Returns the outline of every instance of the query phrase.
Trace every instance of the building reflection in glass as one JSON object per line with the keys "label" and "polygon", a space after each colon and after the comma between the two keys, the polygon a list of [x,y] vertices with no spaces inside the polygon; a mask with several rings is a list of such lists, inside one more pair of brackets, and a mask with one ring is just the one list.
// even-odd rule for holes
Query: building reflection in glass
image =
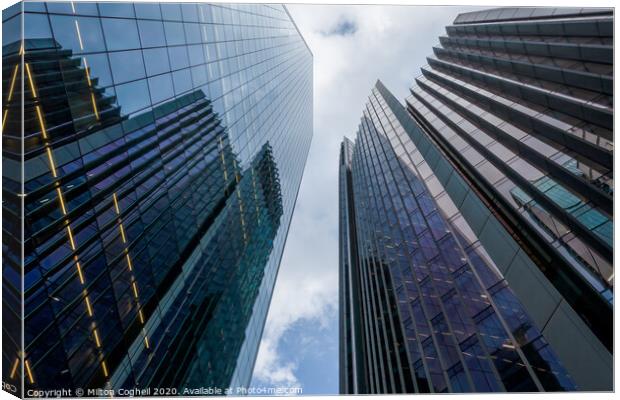
{"label": "building reflection in glass", "polygon": [[347,279],[340,283],[348,297],[341,298],[343,365],[341,372],[341,392],[346,393],[479,392],[522,392],[575,390],[575,384],[504,278],[429,167],[430,159],[423,156],[422,144],[416,141],[421,132],[406,111],[381,82],[377,82],[364,111],[355,142],[345,139],[341,148],[341,275]]}
{"label": "building reflection in glass", "polygon": [[[4,89],[3,132],[4,249],[3,284],[16,297],[3,296],[4,322],[20,329],[20,248],[23,242],[24,339],[25,359],[19,354],[21,332],[5,332],[3,366],[17,385],[22,367],[27,388],[182,387],[213,385],[226,388],[235,377],[248,383],[266,310],[259,302],[272,287],[286,231],[294,200],[310,138],[304,122],[287,120],[286,113],[270,119],[299,132],[284,139],[269,127],[243,147],[230,133],[240,136],[238,124],[230,131],[214,108],[223,107],[231,95],[219,96],[215,105],[207,94],[214,85],[199,86],[192,76],[174,80],[174,92],[164,94],[170,73],[146,79],[140,73],[159,66],[161,59],[146,60],[155,52],[179,50],[171,47],[135,50],[141,56],[140,69],[130,66],[134,54],[104,53],[80,54],[105,50],[96,46],[132,46],[131,28],[121,42],[110,41],[111,24],[136,24],[136,20],[104,18],[108,13],[159,11],[160,5],[149,5],[74,3],[79,9],[63,8],[64,3],[28,3],[34,13],[26,14],[26,22],[33,24],[48,11],[53,36],[31,37],[3,45],[3,86],[13,86],[13,93]],[[299,35],[286,40],[294,57],[285,61],[284,77],[303,76],[298,85],[307,85],[306,64],[297,62],[308,51]],[[287,195],[285,202],[276,152],[297,148],[285,162]],[[293,91],[265,91],[283,102]],[[304,96],[291,104],[302,109],[308,104]],[[272,107],[259,102],[265,112],[282,104],[271,99]],[[23,241],[20,232],[21,201],[24,213]],[[5,11],[8,29],[16,18]],[[20,121],[23,95],[23,142]],[[23,178],[18,164],[24,159]],[[23,93],[19,81],[23,67]],[[86,16],[97,11],[101,18]],[[186,29],[195,25],[177,23]],[[107,41],[99,38],[102,28]],[[242,356],[250,362],[238,364]]]}

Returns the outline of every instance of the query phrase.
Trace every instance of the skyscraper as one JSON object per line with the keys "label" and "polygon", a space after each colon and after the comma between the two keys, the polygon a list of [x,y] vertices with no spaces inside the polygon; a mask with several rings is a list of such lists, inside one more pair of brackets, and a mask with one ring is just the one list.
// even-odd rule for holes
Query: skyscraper
{"label": "skyscraper", "polygon": [[[609,9],[502,8],[459,15],[447,30],[411,90],[405,108],[378,82],[368,103],[354,144],[346,139],[341,147],[341,392],[358,392],[528,390],[612,390],[613,212],[612,50],[613,16]],[[521,372],[500,363],[512,359]]]}
{"label": "skyscraper", "polygon": [[312,55],[286,9],[281,5],[23,2],[3,11],[3,325],[3,378],[19,396],[24,389],[169,387],[173,389],[248,386],[312,135]]}

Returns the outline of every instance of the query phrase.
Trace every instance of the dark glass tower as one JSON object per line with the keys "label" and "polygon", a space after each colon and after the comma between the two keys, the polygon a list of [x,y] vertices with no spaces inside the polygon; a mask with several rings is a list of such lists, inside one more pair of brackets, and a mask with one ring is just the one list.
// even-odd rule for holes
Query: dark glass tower
{"label": "dark glass tower", "polygon": [[[152,388],[183,388],[248,386],[312,134],[312,56],[284,6],[129,3],[55,3],[24,2],[3,11],[3,361],[4,381],[13,385],[18,396],[22,389],[91,388]],[[20,33],[23,16],[24,38]]]}
{"label": "dark glass tower", "polygon": [[[481,350],[480,357],[490,363],[479,367],[495,378],[488,390],[612,390],[613,384],[613,260],[613,166],[612,88],[613,16],[610,9],[503,8],[459,15],[436,46],[406,100],[407,112],[379,82],[366,111],[354,146],[344,141],[340,167],[350,170],[352,190],[347,191],[341,180],[341,193],[348,197],[344,205],[355,202],[355,214],[345,213],[341,202],[341,236],[355,252],[342,252],[341,273],[361,278],[351,280],[346,290],[353,295],[341,298],[343,332],[341,339],[344,366],[341,377],[342,392],[410,390],[409,376],[414,376],[415,389],[454,390],[482,390],[467,357]],[[509,346],[518,352],[528,374],[516,374],[507,380],[497,360],[504,359],[487,340],[490,335],[504,337],[503,351]],[[492,314],[507,336],[487,333],[486,313]],[[453,368],[464,369],[475,385],[462,386]],[[458,320],[467,315],[473,334],[464,338]],[[360,339],[365,350],[354,359],[345,356]],[[443,341],[462,352],[457,363]],[[459,299],[464,311],[450,311],[452,299]],[[472,272],[464,285],[459,268]],[[482,301],[471,310],[470,295]],[[510,322],[517,314],[522,326]],[[432,298],[425,310],[425,295]],[[476,308],[490,302],[483,311]]]}

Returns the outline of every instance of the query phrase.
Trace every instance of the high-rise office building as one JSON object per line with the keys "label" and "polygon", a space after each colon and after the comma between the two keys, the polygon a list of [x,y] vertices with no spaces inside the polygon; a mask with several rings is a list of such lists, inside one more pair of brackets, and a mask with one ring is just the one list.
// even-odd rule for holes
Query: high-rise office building
{"label": "high-rise office building", "polygon": [[99,388],[171,388],[181,394],[182,388],[245,386],[249,383],[312,135],[312,55],[284,5],[161,3],[22,2],[3,11],[3,365],[5,389],[22,396],[22,389]]}
{"label": "high-rise office building", "polygon": [[[502,8],[459,15],[438,44],[411,90],[404,109],[380,82],[373,91],[354,144],[346,139],[341,148],[341,392],[529,390],[612,390],[613,218],[613,95],[613,14],[607,9]],[[524,369],[519,373],[500,363],[511,358]],[[470,357],[480,355],[474,364]]]}

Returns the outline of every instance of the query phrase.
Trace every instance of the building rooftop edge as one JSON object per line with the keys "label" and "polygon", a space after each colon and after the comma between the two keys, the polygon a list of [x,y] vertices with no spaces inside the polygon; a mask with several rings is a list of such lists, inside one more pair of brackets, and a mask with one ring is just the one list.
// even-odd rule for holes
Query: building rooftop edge
{"label": "building rooftop edge", "polygon": [[524,20],[541,19],[575,17],[582,17],[602,15],[613,15],[614,8],[585,7],[581,8],[577,7],[498,7],[475,11],[467,12],[458,14],[453,23],[455,25],[474,23],[481,23]]}

